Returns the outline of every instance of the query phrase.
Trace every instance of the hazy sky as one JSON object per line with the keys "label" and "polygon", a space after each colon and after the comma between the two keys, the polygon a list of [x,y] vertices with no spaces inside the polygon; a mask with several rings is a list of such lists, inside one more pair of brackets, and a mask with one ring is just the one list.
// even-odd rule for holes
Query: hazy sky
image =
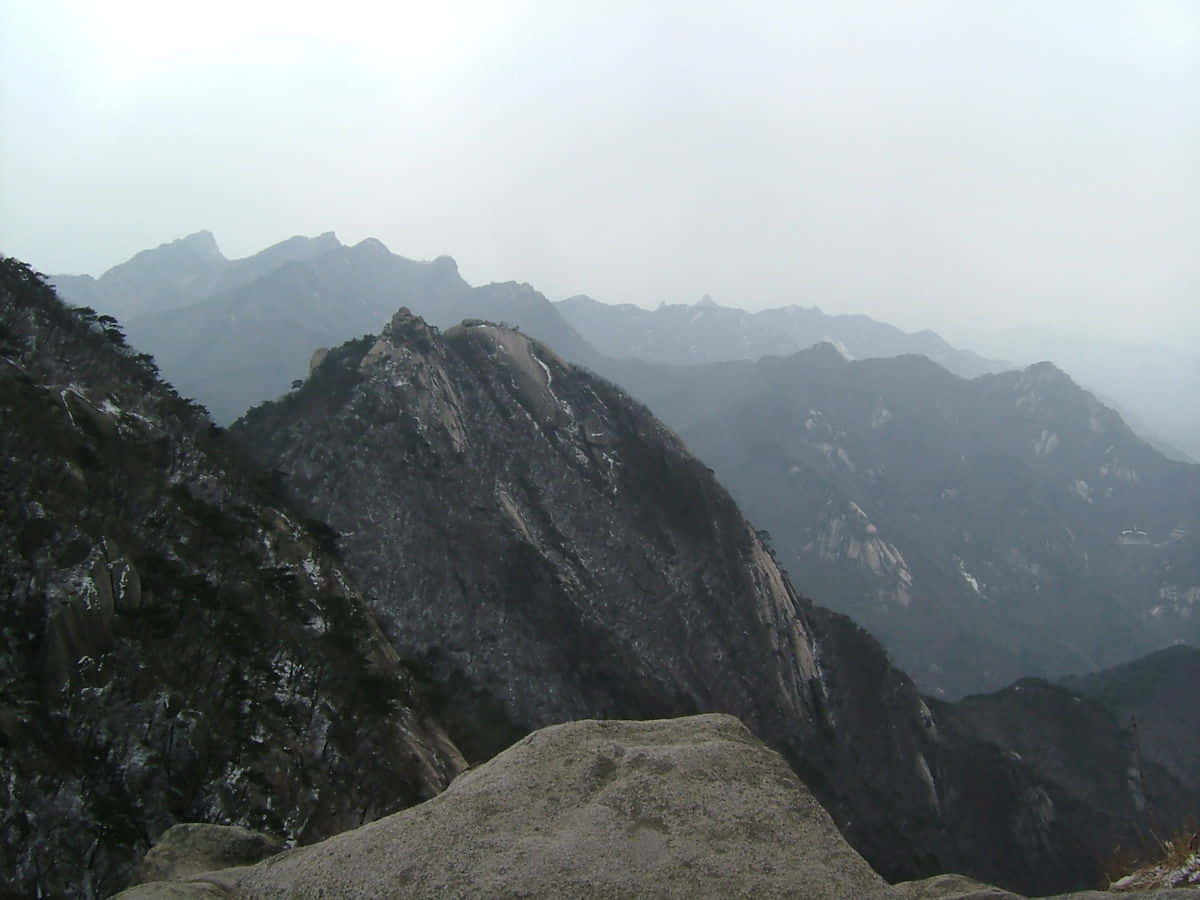
{"label": "hazy sky", "polygon": [[580,291],[612,302],[693,302],[706,292],[721,302],[754,308],[796,302],[835,312],[864,312],[907,328],[936,327],[948,333],[1033,324],[1200,346],[1200,0],[811,3],[440,3],[228,2],[0,0],[0,249],[48,272],[100,272],[138,251],[200,229],[212,229],[227,257],[246,255],[293,234],[335,230],[345,243],[375,235],[406,257],[455,256],[468,281],[527,280],[555,300]]}

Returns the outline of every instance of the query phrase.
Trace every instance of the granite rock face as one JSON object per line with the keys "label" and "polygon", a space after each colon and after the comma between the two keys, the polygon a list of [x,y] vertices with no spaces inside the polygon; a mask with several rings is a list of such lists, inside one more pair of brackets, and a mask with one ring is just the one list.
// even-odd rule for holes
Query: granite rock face
{"label": "granite rock face", "polygon": [[709,715],[651,722],[582,721],[536,731],[485,764],[459,777],[442,795],[422,805],[317,844],[283,854],[252,867],[208,876],[208,880],[243,898],[356,896],[361,897],[737,897],[886,898],[896,894],[841,837],[829,816],[779,755],[765,747],[731,716]]}

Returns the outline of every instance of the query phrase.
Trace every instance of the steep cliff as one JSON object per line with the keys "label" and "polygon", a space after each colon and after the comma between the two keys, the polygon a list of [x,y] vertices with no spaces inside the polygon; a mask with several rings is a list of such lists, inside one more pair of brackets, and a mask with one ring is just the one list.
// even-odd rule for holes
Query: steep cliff
{"label": "steep cliff", "polygon": [[64,307],[35,272],[7,258],[0,262],[0,487],[5,502],[0,509],[0,773],[0,892],[21,896],[104,896],[126,884],[136,860],[166,827],[179,820],[245,824],[300,842],[314,840],[423,800],[441,790],[464,765],[333,555],[329,529],[293,512],[198,409],[159,380],[152,360],[129,349],[115,320]]}

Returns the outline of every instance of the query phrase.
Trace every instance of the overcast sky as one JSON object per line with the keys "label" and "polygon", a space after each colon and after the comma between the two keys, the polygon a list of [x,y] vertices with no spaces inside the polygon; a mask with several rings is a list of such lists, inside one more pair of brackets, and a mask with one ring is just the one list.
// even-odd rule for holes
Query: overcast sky
{"label": "overcast sky", "polygon": [[0,249],[45,271],[96,274],[140,250],[200,229],[211,229],[228,257],[247,255],[289,236],[334,230],[345,243],[378,236],[394,251],[418,259],[453,254],[468,281],[527,280],[555,300],[580,291],[609,302],[693,302],[705,293],[731,306],[815,305],[829,312],[864,312],[906,328],[935,327],[954,337],[971,330],[1036,325],[1200,347],[1200,0],[811,3],[398,3],[320,2],[0,1]]}

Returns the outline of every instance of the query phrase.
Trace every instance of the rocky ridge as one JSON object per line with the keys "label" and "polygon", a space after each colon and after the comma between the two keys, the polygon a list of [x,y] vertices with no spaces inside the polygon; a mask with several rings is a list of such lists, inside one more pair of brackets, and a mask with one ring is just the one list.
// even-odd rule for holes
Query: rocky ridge
{"label": "rocky ridge", "polygon": [[[736,715],[794,766],[856,848],[890,880],[952,869],[1032,893],[1092,883],[1111,846],[1139,840],[1135,798],[1128,789],[1111,796],[1057,781],[976,732],[951,706],[927,702],[862,629],[796,595],[764,543],[705,467],[689,455],[677,438],[627,395],[517,332],[475,319],[442,333],[402,309],[381,333],[331,350],[291,395],[251,411],[233,431],[265,466],[281,469],[298,501],[341,533],[347,566],[362,580],[393,644],[447,689],[441,708],[453,736],[473,759],[486,758],[533,728],[578,718],[643,718],[717,711]],[[1154,795],[1192,797],[1149,765],[1143,780]],[[1124,771],[1129,759],[1122,755],[1099,764]]]}
{"label": "rocky ridge", "polygon": [[336,559],[329,529],[296,513],[194,405],[158,379],[153,361],[129,348],[115,320],[64,307],[40,277],[20,262],[0,260],[0,482],[6,501],[0,514],[0,597],[4,597],[0,674],[0,891],[22,896],[104,896],[127,884],[137,858],[164,829],[179,820],[234,823],[275,832],[292,842],[318,839],[427,798],[442,790],[464,764]]}
{"label": "rocky ridge", "polygon": [[708,296],[694,304],[663,304],[652,311],[628,304],[606,304],[581,294],[555,303],[566,320],[601,354],[615,360],[635,359],[654,364],[683,365],[757,359],[772,355],[784,356],[826,341],[838,347],[842,354],[857,359],[919,353],[965,377],[1000,371],[1010,366],[954,347],[932,331],[909,333],[862,315],[827,315],[816,307],[788,306],[754,312],[718,304]]}
{"label": "rocky ridge", "polygon": [[209,408],[217,422],[227,425],[251,405],[283,395],[293,381],[306,376],[313,353],[376,330],[401,306],[408,306],[443,328],[476,315],[515,323],[574,359],[586,360],[595,354],[547,299],[527,284],[508,282],[473,287],[463,280],[453,259],[444,256],[428,262],[414,261],[392,253],[376,238],[346,247],[330,232],[314,238],[293,237],[244,259],[226,260],[209,232],[202,232],[139,254],[95,279],[88,276],[53,276],[65,301],[119,317],[135,345],[154,354],[168,381]]}

